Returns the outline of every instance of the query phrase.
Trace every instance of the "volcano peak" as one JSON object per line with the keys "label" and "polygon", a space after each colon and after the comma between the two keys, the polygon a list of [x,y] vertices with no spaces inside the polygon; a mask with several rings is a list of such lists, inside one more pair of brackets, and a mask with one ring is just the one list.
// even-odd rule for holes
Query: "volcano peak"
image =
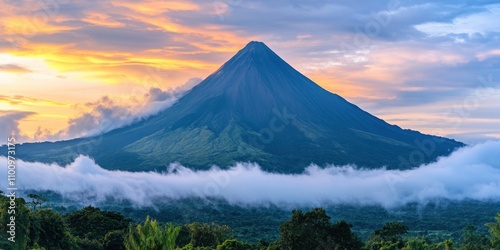
{"label": "volcano peak", "polygon": [[[430,136],[393,126],[350,103],[341,97],[324,89],[296,70],[262,42],[251,41],[220,68],[196,86],[171,107],[152,117],[94,138],[85,138],[62,142],[23,145],[19,152],[31,152],[18,157],[22,159],[55,162],[64,164],[82,154],[92,157],[104,168],[137,171],[160,170],[173,161],[197,169],[207,169],[214,164],[224,168],[241,161],[258,163],[264,170],[275,172],[300,173],[312,163],[322,166],[329,164],[343,165],[352,164],[368,168],[408,169],[416,165],[402,165],[401,158],[421,151],[421,142],[436,142],[434,150],[422,159],[423,163],[434,161],[437,157],[450,154],[453,150],[464,145],[452,140]],[[92,145],[92,151],[79,152],[81,145]]]}
{"label": "volcano peak", "polygon": [[285,62],[281,58],[268,47],[265,43],[257,41],[251,41],[226,63],[226,65],[232,62],[237,61],[237,65],[252,63],[253,62],[261,64],[269,64],[280,63]]}
{"label": "volcano peak", "polygon": [[270,50],[268,46],[263,42],[257,41],[251,41],[241,50],[245,50],[260,49],[265,48],[269,50]]}

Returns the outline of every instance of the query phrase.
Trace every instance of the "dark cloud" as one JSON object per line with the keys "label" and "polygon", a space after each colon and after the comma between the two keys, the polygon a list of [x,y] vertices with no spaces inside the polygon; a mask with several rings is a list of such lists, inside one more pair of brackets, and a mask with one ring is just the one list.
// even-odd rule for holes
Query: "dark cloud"
{"label": "dark cloud", "polygon": [[124,51],[128,52],[133,51],[139,52],[144,50],[155,49],[160,49],[167,45],[183,45],[172,41],[173,34],[159,30],[155,27],[148,24],[135,21],[124,20],[125,25],[122,27],[107,27],[87,24],[78,28],[78,30],[63,31],[53,34],[39,34],[32,37],[29,41],[40,43],[65,44],[73,44],[72,49],[104,51]]}
{"label": "dark cloud", "polygon": [[[14,5],[17,12],[24,17],[27,22],[29,32],[18,38],[25,42],[49,44],[70,44],[72,49],[76,49],[94,51],[110,51],[133,52],[137,53],[144,50],[153,49],[161,49],[166,46],[172,46],[185,47],[188,43],[177,41],[174,38],[175,33],[168,32],[159,27],[129,16],[132,11],[124,7],[117,6],[110,2],[94,1],[78,1],[64,1],[59,4],[57,1],[46,3],[41,1],[39,6],[32,6],[29,8],[21,8],[18,6],[25,6],[29,5],[29,1],[22,1]],[[110,27],[85,21],[92,18],[94,13],[106,14],[109,22],[121,24],[120,26],[114,27]],[[54,30],[50,32],[40,32],[40,23],[63,27],[59,30]],[[51,8],[50,12],[44,9],[45,4]],[[37,19],[37,13],[45,18]]]}
{"label": "dark cloud", "polygon": [[[405,63],[403,68],[398,68],[394,65],[392,70],[387,70],[396,76],[401,76],[401,78],[396,78],[394,82],[387,82],[374,78],[367,77],[357,81],[357,85],[368,87],[376,86],[378,90],[381,89],[385,97],[373,98],[353,97],[349,99],[355,103],[358,104],[376,114],[385,113],[384,110],[394,108],[405,107],[410,111],[435,104],[434,110],[427,110],[430,112],[445,113],[440,105],[460,105],[469,98],[478,99],[482,99],[500,91],[500,74],[497,69],[500,67],[500,56],[492,56],[480,61],[474,56],[470,60],[462,62],[431,62],[427,63],[415,61],[416,62],[409,61]],[[473,112],[475,113],[490,109],[493,103],[479,101],[480,107]],[[430,50],[428,51],[436,50],[431,46],[423,44],[419,46],[423,47],[423,51]],[[363,64],[366,65],[373,65],[370,61]],[[347,71],[355,71],[355,68],[351,67]]]}
{"label": "dark cloud", "polygon": [[371,108],[379,109],[383,109],[391,107],[416,107],[422,105],[427,105],[438,102],[442,102],[444,98],[450,99],[450,95],[457,96],[462,96],[467,93],[463,91],[435,90],[422,90],[420,91],[399,91],[395,92],[396,96],[390,99],[379,99],[374,102]]}
{"label": "dark cloud", "polygon": [[2,71],[6,72],[19,73],[30,73],[33,72],[29,69],[25,67],[19,65],[13,64],[0,64],[0,72]]}
{"label": "dark cloud", "polygon": [[147,95],[149,100],[148,100],[149,102],[164,101],[168,99],[173,97],[173,93],[167,92],[160,89],[160,88],[159,88],[154,87],[150,88],[149,92]]}
{"label": "dark cloud", "polygon": [[170,90],[165,91],[159,88],[155,87],[150,88],[148,93],[144,96],[148,99],[148,103],[161,102],[162,102],[169,99],[176,98],[180,98],[185,93],[201,82],[203,80],[200,78],[191,78],[182,85]]}
{"label": "dark cloud", "polygon": [[[5,40],[1,38],[0,39],[0,49],[2,49],[2,50],[6,48],[8,48],[12,46],[10,42],[8,42]],[[0,34],[2,31],[0,26],[0,28]]]}
{"label": "dark cloud", "polygon": [[[365,32],[365,29],[374,29],[376,25],[380,30],[370,38],[372,39],[393,40],[406,40],[424,36],[423,34],[415,30],[414,25],[430,22],[448,22],[458,17],[466,16],[471,14],[485,11],[488,2],[463,5],[462,3],[451,2],[447,3],[426,1],[302,1],[262,1],[216,1],[212,6],[201,1],[197,2],[205,8],[214,10],[201,13],[193,11],[174,11],[168,14],[174,17],[177,22],[189,26],[219,25],[227,30],[250,36],[259,36],[274,41],[279,41],[295,39],[298,35],[309,34],[325,42],[336,42],[346,36],[351,36],[358,32]],[[213,12],[220,13],[213,16]]]}
{"label": "dark cloud", "polygon": [[500,66],[500,57],[495,57],[482,61],[474,60],[463,64],[453,65],[432,65],[409,69],[408,74],[420,74],[417,72],[425,72],[425,77],[404,82],[404,86],[409,87],[416,87],[424,89],[419,91],[411,91],[397,90],[392,92],[396,95],[396,103],[380,103],[377,105],[388,107],[392,105],[406,105],[410,106],[427,105],[433,103],[445,101],[462,100],[468,96],[471,92],[478,91],[484,92],[493,89],[500,89],[500,74],[497,70]]}
{"label": "dark cloud", "polygon": [[161,48],[167,44],[171,44],[172,42],[173,35],[166,32],[161,32],[150,29],[149,25],[143,24],[141,26],[137,25],[130,25],[120,28],[113,28],[94,26],[90,26],[80,29],[80,33],[88,36],[89,40],[87,49],[98,46],[104,49],[123,51],[129,51],[133,48],[138,51],[143,50],[154,49]]}

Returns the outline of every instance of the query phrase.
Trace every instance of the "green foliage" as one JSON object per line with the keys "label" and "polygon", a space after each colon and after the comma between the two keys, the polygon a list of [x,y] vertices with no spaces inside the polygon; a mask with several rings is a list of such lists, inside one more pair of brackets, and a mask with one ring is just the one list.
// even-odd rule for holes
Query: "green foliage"
{"label": "green foliage", "polygon": [[176,246],[181,247],[185,246],[191,243],[191,235],[189,227],[186,225],[182,225],[178,236],[176,240]]}
{"label": "green foliage", "polygon": [[[0,236],[0,249],[18,249],[47,250],[52,249],[87,250],[159,249],[171,250],[175,249],[190,250],[235,250],[330,249],[340,250],[345,249],[363,249],[362,242],[351,230],[353,226],[344,221],[333,223],[323,208],[316,208],[308,212],[294,210],[290,219],[281,224],[279,240],[269,243],[262,240],[255,245],[234,236],[229,226],[223,226],[213,223],[192,223],[181,226],[174,226],[170,223],[162,227],[160,223],[147,217],[145,223],[134,226],[128,226],[130,220],[117,212],[103,212],[96,208],[88,207],[63,216],[56,211],[48,209],[29,210],[26,202],[22,199],[16,199],[16,244],[7,241],[6,226],[10,220],[7,207],[10,201],[8,197],[0,195]],[[500,212],[495,217],[495,222],[486,223],[490,233],[490,238],[482,231],[477,231],[475,226],[469,226],[464,229],[460,240],[457,245],[450,239],[431,240],[427,231],[420,231],[420,236],[411,235],[405,238],[403,236],[408,233],[408,227],[400,222],[389,222],[373,232],[364,245],[364,249],[391,250],[484,250],[500,250]],[[107,221],[110,225],[92,223],[98,220]]]}
{"label": "green foliage", "polygon": [[69,245],[66,232],[69,231],[61,215],[49,209],[41,209],[31,212],[31,232],[30,236],[31,240],[37,244],[41,247],[48,249],[67,249]]}
{"label": "green foliage", "polygon": [[194,246],[190,243],[186,245],[181,248],[177,248],[177,250],[215,250],[215,248],[211,247],[192,247]]}
{"label": "green foliage", "polygon": [[29,249],[32,250],[47,250],[45,248],[41,247],[37,244],[34,245],[34,246]]}
{"label": "green foliage", "polygon": [[271,244],[263,240],[259,240],[255,247],[255,249],[261,250],[262,249],[264,250],[269,248],[269,247],[272,243]]}
{"label": "green foliage", "polygon": [[[29,237],[30,231],[30,211],[26,204],[25,200],[21,198],[17,198],[11,202],[10,198],[5,196],[0,196],[0,239],[0,248],[10,249],[8,248],[24,250],[28,248]],[[13,236],[7,231],[10,231],[11,225],[6,225],[11,223],[10,217],[15,216],[15,238],[15,242],[8,241],[8,238]]]}
{"label": "green foliage", "polygon": [[404,242],[402,236],[408,232],[408,227],[400,222],[388,222],[382,226],[382,228],[375,230],[369,238],[365,246],[366,249],[374,250],[383,249],[399,249],[404,246]]}
{"label": "green foliage", "polygon": [[89,206],[67,216],[66,221],[71,229],[71,233],[76,236],[82,238],[87,238],[91,240],[96,240],[101,241],[108,232],[116,230],[127,230],[129,224],[131,220],[117,212],[107,211],[102,211],[98,208]]}
{"label": "green foliage", "polygon": [[292,217],[290,220],[283,223],[280,228],[280,235],[279,244],[281,249],[300,249],[304,250],[311,249],[355,249],[361,247],[361,242],[351,230],[352,226],[343,221],[333,224],[323,208],[315,208],[310,211],[305,213],[300,210],[294,210],[292,213]]}
{"label": "green foliage", "polygon": [[102,242],[103,248],[106,250],[125,250],[124,242],[125,240],[125,232],[122,230],[113,230],[115,231],[108,232],[105,236]]}
{"label": "green foliage", "polygon": [[235,239],[230,239],[232,240],[227,240],[225,241],[221,244],[217,246],[216,250],[252,250],[252,246],[246,243],[242,242],[239,241]]}
{"label": "green foliage", "polygon": [[402,236],[403,235],[407,233],[409,228],[405,225],[400,222],[388,222],[380,229],[375,230],[374,234],[377,235],[381,236],[384,240],[396,241],[401,240]]}
{"label": "green foliage", "polygon": [[[368,239],[373,230],[380,228],[385,221],[399,221],[411,228],[407,235],[411,237],[425,235],[431,242],[441,242],[448,238],[458,243],[463,229],[468,225],[473,224],[477,227],[478,233],[487,234],[489,229],[484,224],[490,222],[497,213],[500,206],[500,202],[490,202],[466,200],[460,201],[432,202],[424,205],[420,204],[408,204],[394,209],[390,211],[380,206],[332,205],[324,207],[328,215],[334,215],[335,221],[344,220],[354,225],[353,229],[360,238],[364,240]],[[208,223],[215,222],[222,225],[228,225],[233,231],[234,237],[246,242],[255,244],[261,239],[271,242],[279,239],[279,225],[290,218],[291,209],[273,205],[257,207],[244,207],[232,204],[222,199],[203,199],[190,197],[182,199],[168,200],[157,204],[155,208],[149,207],[133,207],[128,201],[110,201],[100,205],[101,210],[116,211],[136,221],[143,221],[146,214],[162,222],[170,222],[180,225],[188,224],[193,222]],[[57,202],[63,198],[59,195],[46,191],[43,195],[50,198],[53,209],[63,213],[78,211],[78,204],[66,200],[62,203]],[[311,207],[297,207],[307,212]]]}
{"label": "green foliage", "polygon": [[224,225],[219,225],[215,223],[210,224],[204,223],[195,223],[197,222],[186,225],[189,230],[190,234],[190,242],[193,247],[212,247],[214,248],[225,241],[231,237],[231,230],[228,226]]}
{"label": "green foliage", "polygon": [[451,240],[446,240],[442,242],[436,243],[432,243],[425,237],[414,237],[406,239],[406,243],[405,247],[402,248],[402,250],[453,250],[453,241]]}
{"label": "green foliage", "polygon": [[270,244],[269,245],[266,250],[279,250],[281,249],[280,246],[279,242],[274,242]]}
{"label": "green foliage", "polygon": [[76,237],[71,236],[72,238],[72,240],[69,245],[71,246],[67,248],[64,249],[86,250],[103,250],[103,248],[102,244],[98,241],[94,239],[93,240],[85,238],[83,239]]}
{"label": "green foliage", "polygon": [[453,240],[449,239],[446,240],[440,243],[436,244],[437,249],[442,250],[453,250],[455,249],[453,245]]}
{"label": "green foliage", "polygon": [[171,224],[167,224],[163,229],[156,220],[151,220],[148,215],[143,225],[137,225],[135,228],[131,226],[127,237],[125,241],[125,248],[128,250],[157,249],[160,250],[174,250],[176,246],[176,239],[178,235],[180,230],[179,226],[176,227]]}
{"label": "green foliage", "polygon": [[332,227],[332,234],[331,236],[335,245],[336,249],[360,249],[363,244],[362,242],[355,233],[351,231],[352,225],[347,223],[348,222],[341,220],[343,221],[336,222]]}
{"label": "green foliage", "polygon": [[428,242],[426,238],[424,237],[414,237],[416,238],[411,238],[407,239],[405,247],[402,248],[402,250],[426,250],[430,247]]}
{"label": "green foliage", "polygon": [[300,210],[293,210],[291,219],[280,226],[280,247],[284,249],[304,249],[302,250],[311,249],[317,249],[323,244],[327,244],[329,240],[329,232],[331,223],[330,218],[322,208],[317,208],[305,213]]}
{"label": "green foliage", "polygon": [[496,222],[487,223],[486,226],[489,227],[489,231],[491,236],[491,244],[494,250],[500,249],[500,213],[498,213],[495,218]]}
{"label": "green foliage", "polygon": [[484,235],[478,234],[476,230],[475,226],[471,225],[464,229],[461,239],[461,245],[460,250],[489,250],[491,246],[489,239]]}
{"label": "green foliage", "polygon": [[39,194],[35,194],[31,193],[32,194],[28,194],[28,198],[32,199],[30,200],[32,201],[28,202],[32,207],[33,210],[36,210],[38,205],[38,209],[39,207],[40,209],[47,200],[44,196]]}

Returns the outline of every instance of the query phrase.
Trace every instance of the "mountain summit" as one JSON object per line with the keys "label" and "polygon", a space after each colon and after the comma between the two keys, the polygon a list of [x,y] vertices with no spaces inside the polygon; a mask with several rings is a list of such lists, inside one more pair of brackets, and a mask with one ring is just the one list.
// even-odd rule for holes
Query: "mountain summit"
{"label": "mountain summit", "polygon": [[175,104],[157,115],[132,125],[118,129],[99,136],[52,143],[36,143],[19,145],[18,151],[20,158],[27,160],[67,164],[80,154],[92,156],[103,168],[134,171],[163,170],[173,161],[195,169],[205,169],[215,165],[225,168],[237,162],[257,162],[267,171],[291,173],[302,172],[311,162],[323,166],[330,164],[340,165],[353,164],[367,168],[405,169],[433,161],[440,156],[447,155],[464,144],[453,140],[419,133],[392,125],[364,111],[337,95],[327,91],[294,69],[263,43],[254,41],[248,44],[221,67],[192,89]]}

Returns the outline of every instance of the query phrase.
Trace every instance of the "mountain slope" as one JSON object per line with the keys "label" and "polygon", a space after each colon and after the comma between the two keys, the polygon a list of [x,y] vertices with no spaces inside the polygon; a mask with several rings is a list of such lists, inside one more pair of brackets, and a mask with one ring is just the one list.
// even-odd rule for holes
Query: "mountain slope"
{"label": "mountain slope", "polygon": [[61,142],[24,144],[18,148],[18,156],[26,160],[48,162],[69,163],[79,154],[90,155],[104,168],[136,171],[149,170],[164,170],[169,163],[176,162],[195,169],[208,168],[213,164],[225,168],[238,161],[258,162],[265,170],[292,173],[300,172],[311,163],[344,165],[352,163],[368,168],[379,168],[385,166],[392,169],[401,169],[413,167],[425,162],[433,161],[439,156],[446,155],[464,144],[449,139],[425,135],[415,131],[404,130],[367,113],[339,96],[325,90],[294,69],[261,42],[251,42],[220,68],[195,87],[170,108],[155,116],[132,125],[112,131],[100,136]]}

